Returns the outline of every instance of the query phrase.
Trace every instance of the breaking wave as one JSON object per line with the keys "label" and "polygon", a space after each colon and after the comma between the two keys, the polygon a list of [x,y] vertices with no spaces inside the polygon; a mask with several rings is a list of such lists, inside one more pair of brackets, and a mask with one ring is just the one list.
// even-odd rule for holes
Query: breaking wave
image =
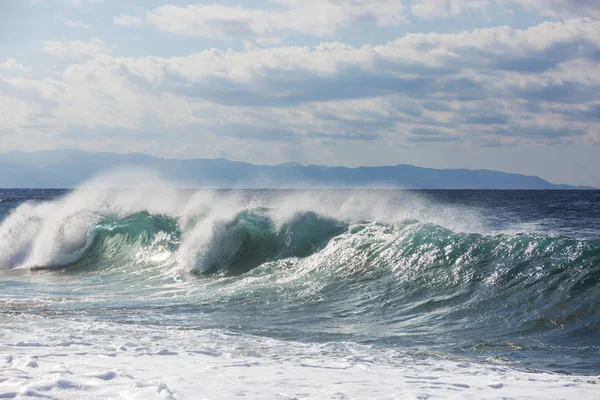
{"label": "breaking wave", "polygon": [[22,203],[0,225],[0,267],[6,269],[47,269],[70,273],[97,273],[124,274],[143,281],[146,270],[168,277],[184,275],[191,284],[219,283],[219,290],[204,290],[195,300],[206,310],[239,304],[245,308],[277,303],[276,312],[285,311],[285,324],[294,323],[294,310],[301,306],[303,319],[309,307],[314,318],[321,318],[319,333],[336,326],[321,321],[359,321],[353,330],[360,333],[362,325],[377,326],[382,338],[426,336],[433,341],[439,332],[457,332],[466,337],[473,331],[470,343],[476,343],[479,338],[542,335],[559,330],[562,339],[594,344],[600,327],[600,242],[535,232],[490,232],[483,228],[475,211],[449,207],[442,208],[413,193],[395,193],[387,197],[378,192],[279,192],[193,191],[177,190],[153,178],[135,179],[146,184],[126,190],[100,189],[111,186],[111,177],[53,200]]}

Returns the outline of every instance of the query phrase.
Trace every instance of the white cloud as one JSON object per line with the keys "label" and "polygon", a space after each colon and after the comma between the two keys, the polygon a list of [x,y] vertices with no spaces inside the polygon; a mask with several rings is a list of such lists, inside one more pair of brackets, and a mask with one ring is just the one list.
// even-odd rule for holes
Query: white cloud
{"label": "white cloud", "polygon": [[228,39],[239,37],[262,37],[270,35],[271,28],[268,19],[268,13],[261,11],[252,11],[238,7],[230,7],[218,5],[192,5],[185,7],[166,5],[147,13],[147,21],[160,29],[176,34],[187,36]]}
{"label": "white cloud", "polygon": [[[0,92],[0,115],[2,119],[2,125],[0,128],[0,137],[7,131],[22,131],[29,123],[29,117],[39,111],[40,107],[36,104],[32,104],[32,102],[25,99],[18,99]],[[2,143],[0,146],[0,151],[5,150],[8,150],[3,148],[6,144]],[[4,138],[0,141],[4,142]]]}
{"label": "white cloud", "polygon": [[565,19],[575,17],[585,17],[600,18],[600,1],[594,0],[413,0],[411,3],[411,11],[414,16],[425,19],[442,18],[459,15],[465,12],[472,11],[485,13],[488,8],[493,7],[501,7],[508,10],[516,6],[519,6],[526,10],[536,12],[543,16],[547,16],[561,19]]}
{"label": "white cloud", "polygon": [[[399,24],[406,21],[403,14],[404,8],[402,2],[395,0],[309,0],[302,2],[287,0],[272,0],[276,7],[275,9],[251,9],[213,4],[200,4],[184,6],[166,5],[147,12],[145,16],[146,21],[159,29],[178,35],[219,39],[252,38],[265,42],[271,40],[281,31],[296,32],[320,37],[333,35],[337,29],[352,22],[370,20],[381,26]],[[141,18],[122,15],[114,19],[114,24],[125,25],[138,25],[142,23]]]}
{"label": "white cloud", "polygon": [[[405,3],[397,0],[308,0],[301,2],[293,0],[270,0],[276,8],[262,9],[255,9],[215,4],[198,4],[185,6],[167,5],[148,11],[140,17],[136,16],[120,15],[114,19],[114,24],[126,26],[140,25],[144,23],[149,23],[157,28],[177,35],[218,39],[252,38],[258,42],[266,44],[278,43],[277,36],[284,32],[296,32],[318,37],[333,36],[338,28],[360,21],[371,21],[381,26],[401,24],[407,22],[405,11]],[[408,11],[415,17],[424,19],[441,18],[459,15],[466,12],[486,13],[491,6],[498,6],[506,9],[519,5],[526,9],[536,11],[543,15],[564,19],[576,16],[583,17],[600,17],[600,2],[593,0],[415,0],[407,3]]]}
{"label": "white cloud", "polygon": [[111,52],[104,44],[102,40],[95,38],[88,41],[72,41],[68,42],[60,41],[45,41],[42,51],[49,54],[60,57],[80,59],[85,58],[93,58],[98,56],[111,54]]}
{"label": "white cloud", "polygon": [[12,58],[10,58],[5,61],[0,63],[0,69],[7,70],[18,70],[25,71],[26,69],[25,67],[16,60]]}
{"label": "white cloud", "polygon": [[[395,42],[401,43],[416,47],[431,46],[439,51],[447,52],[452,55],[454,50],[464,49],[469,51],[474,50],[485,50],[489,53],[511,55],[527,55],[534,51],[542,50],[561,43],[572,43],[572,48],[577,50],[579,48],[576,42],[580,40],[585,40],[600,46],[600,21],[584,18],[582,19],[575,19],[559,22],[544,22],[525,30],[515,29],[505,26],[479,29],[453,34],[409,34]],[[473,58],[477,58],[476,54]]]}
{"label": "white cloud", "polygon": [[335,78],[344,74],[348,69],[373,74],[384,73],[393,78],[423,76],[428,78],[433,71],[439,77],[444,78],[444,74],[455,74],[461,71],[478,71],[483,74],[501,71],[538,72],[553,68],[570,59],[589,56],[600,48],[600,22],[586,19],[575,19],[556,23],[547,22],[525,30],[518,30],[507,27],[486,28],[454,34],[410,34],[384,45],[367,45],[357,48],[337,42],[322,43],[314,47],[279,47],[263,49],[250,46],[244,51],[221,50],[211,49],[184,57],[165,58],[149,57],[136,59],[120,58],[112,60],[137,75],[144,76],[153,83],[161,82],[165,73],[178,76],[191,84],[199,84],[215,79],[222,79],[238,84],[255,85],[258,90],[275,82],[287,79],[307,81],[317,78]]}
{"label": "white cloud", "polygon": [[68,0],[68,4],[69,3],[74,6],[81,7],[87,6],[88,5],[99,4],[103,4],[104,2],[104,0]]}
{"label": "white cloud", "polygon": [[103,4],[105,0],[29,0],[31,4],[35,5],[39,4],[48,7],[50,3],[66,4],[70,6],[75,7],[81,8],[98,4]]}
{"label": "white cloud", "polygon": [[425,19],[442,18],[459,15],[468,10],[482,11],[494,0],[421,0],[412,2],[411,11],[414,16]]}
{"label": "white cloud", "polygon": [[61,22],[68,26],[73,28],[88,29],[90,28],[90,24],[87,23],[81,20],[70,20],[63,17],[63,18],[60,19]]}
{"label": "white cloud", "polygon": [[[290,18],[285,22],[290,22],[294,19],[304,17],[323,20],[329,17],[327,13],[337,14],[344,17],[339,19],[340,23],[352,22],[370,20],[381,26],[402,24],[406,22],[403,2],[395,0],[306,0],[302,1],[290,0],[272,0],[272,2],[284,5],[288,8],[286,17]],[[311,24],[310,20],[307,24]]]}
{"label": "white cloud", "polygon": [[144,23],[142,19],[138,17],[121,14],[113,19],[113,23],[116,25],[125,26],[139,26],[143,24]]}
{"label": "white cloud", "polygon": [[568,18],[576,16],[585,17],[600,18],[600,1],[594,0],[496,0],[503,4],[516,3],[526,9],[536,11],[545,16],[549,16],[561,18]]}
{"label": "white cloud", "polygon": [[[157,151],[167,151],[175,136],[184,144],[176,155],[202,154],[202,143],[208,142],[220,152],[242,159],[247,148],[257,153],[266,141],[281,148],[281,158],[297,147],[316,145],[327,148],[349,142],[361,142],[370,148],[408,146],[455,141],[484,145],[510,145],[526,143],[579,142],[598,140],[598,122],[590,118],[590,107],[600,102],[600,83],[593,58],[600,47],[600,22],[587,19],[575,19],[562,22],[544,23],[526,30],[498,27],[451,34],[409,34],[386,44],[355,47],[337,42],[328,42],[312,47],[276,47],[264,49],[249,45],[242,51],[212,49],[181,57],[114,57],[102,41],[78,42],[46,42],[46,52],[79,60],[59,75],[39,80],[18,78],[0,80],[0,92],[19,101],[13,127],[40,124],[36,114],[44,114],[43,123],[54,127],[53,132],[91,131],[89,140],[97,140],[99,131],[108,142],[112,138],[123,146],[135,146],[141,139]],[[344,148],[361,149],[358,145],[344,144]]]}

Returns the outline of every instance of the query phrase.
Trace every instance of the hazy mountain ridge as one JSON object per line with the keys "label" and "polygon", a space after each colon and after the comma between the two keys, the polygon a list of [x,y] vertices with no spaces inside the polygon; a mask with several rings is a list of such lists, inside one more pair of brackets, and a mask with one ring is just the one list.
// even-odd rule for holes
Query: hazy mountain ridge
{"label": "hazy mountain ridge", "polygon": [[137,167],[155,171],[165,178],[172,179],[192,187],[286,188],[353,187],[367,188],[384,187],[419,189],[590,189],[594,188],[554,184],[538,177],[489,170],[445,169],[432,169],[403,164],[394,166],[348,168],[313,165],[304,166],[294,162],[271,166],[258,165],[222,159],[165,159],[138,153],[92,153],[76,150],[57,150],[28,153],[14,152],[0,154],[0,188],[71,188],[100,173],[120,168]]}

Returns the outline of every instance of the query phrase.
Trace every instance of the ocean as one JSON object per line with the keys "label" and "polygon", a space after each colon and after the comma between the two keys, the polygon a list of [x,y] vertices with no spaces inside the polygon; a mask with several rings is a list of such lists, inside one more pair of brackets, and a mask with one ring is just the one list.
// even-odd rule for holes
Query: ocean
{"label": "ocean", "polygon": [[22,190],[0,189],[0,398],[328,398],[598,398],[600,367],[600,191],[362,190],[181,190],[163,181],[130,189]]}

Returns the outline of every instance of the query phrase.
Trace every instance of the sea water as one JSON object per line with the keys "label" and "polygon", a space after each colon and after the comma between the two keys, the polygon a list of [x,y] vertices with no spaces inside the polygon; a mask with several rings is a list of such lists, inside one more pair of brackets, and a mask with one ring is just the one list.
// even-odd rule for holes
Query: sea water
{"label": "sea water", "polygon": [[600,368],[600,191],[462,191],[358,190],[184,190],[154,178],[137,178],[124,189],[113,189],[123,178],[109,175],[76,190],[0,190],[0,397],[5,398],[411,398],[599,398]]}

